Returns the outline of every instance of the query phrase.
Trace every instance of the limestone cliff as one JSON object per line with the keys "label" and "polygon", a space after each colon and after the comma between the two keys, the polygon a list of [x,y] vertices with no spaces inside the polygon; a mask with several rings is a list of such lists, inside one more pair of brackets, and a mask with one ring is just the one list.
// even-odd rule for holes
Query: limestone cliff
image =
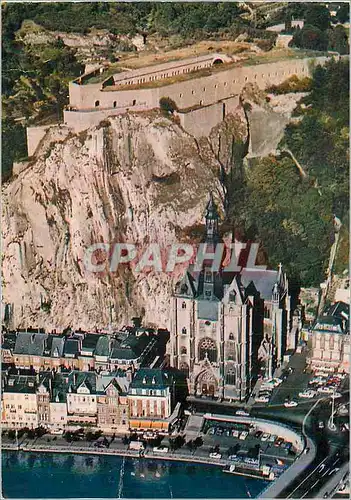
{"label": "limestone cliff", "polygon": [[[60,330],[68,326],[89,329],[121,326],[134,316],[143,315],[145,324],[169,327],[171,290],[179,276],[155,272],[137,273],[134,268],[119,266],[116,272],[91,273],[84,266],[85,251],[94,243],[130,242],[142,247],[155,241],[165,248],[175,241],[193,241],[201,235],[204,211],[210,191],[214,191],[217,201],[224,211],[227,196],[223,180],[236,169],[237,158],[246,154],[250,143],[254,143],[256,131],[250,131],[250,118],[244,108],[248,102],[265,116],[275,114],[259,95],[256,99],[252,90],[242,95],[243,106],[211,130],[209,137],[196,140],[176,123],[156,111],[145,113],[118,115],[76,136],[65,126],[51,127],[40,143],[33,161],[3,189],[3,302],[13,306],[10,327],[34,326]],[[272,137],[265,138],[261,128],[261,140],[269,146]]]}
{"label": "limestone cliff", "polygon": [[87,271],[83,263],[85,249],[95,242],[129,242],[141,244],[157,242],[164,246],[176,241],[180,229],[201,224],[209,192],[213,190],[219,203],[223,201],[223,191],[219,179],[220,166],[208,142],[200,145],[174,122],[156,113],[141,115],[125,115],[113,118],[76,137],[66,127],[58,127],[50,130],[40,144],[35,160],[3,189],[3,257],[4,302],[14,305],[12,326],[37,326],[60,329],[69,326],[87,328],[117,326],[129,321],[132,316],[145,313],[145,322],[168,327],[170,289],[176,277],[152,272],[146,276],[126,268],[118,268],[117,272],[95,274]]}

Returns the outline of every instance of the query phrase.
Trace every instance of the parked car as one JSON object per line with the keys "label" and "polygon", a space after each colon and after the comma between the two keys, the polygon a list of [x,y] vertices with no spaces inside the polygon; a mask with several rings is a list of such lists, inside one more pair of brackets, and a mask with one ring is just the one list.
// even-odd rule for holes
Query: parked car
{"label": "parked car", "polygon": [[215,427],[211,427],[208,432],[208,435],[214,435],[216,431],[216,428]]}
{"label": "parked car", "polygon": [[50,432],[50,434],[57,435],[63,435],[64,432],[63,429],[51,429]]}
{"label": "parked car", "polygon": [[261,431],[257,431],[254,436],[256,437],[254,438],[260,438],[262,436],[263,432]]}
{"label": "parked car", "polygon": [[243,410],[239,410],[235,412],[236,415],[241,416],[247,416],[251,415],[247,412]]}
{"label": "parked car", "polygon": [[324,429],[324,422],[323,421],[319,421],[318,426],[319,429]]}
{"label": "parked car", "polygon": [[278,447],[281,446],[281,445],[284,441],[284,439],[280,437],[278,437],[274,443],[274,446]]}
{"label": "parked car", "polygon": [[323,386],[317,389],[318,392],[322,394],[332,394],[334,392],[332,388]]}
{"label": "parked car", "polygon": [[337,392],[336,391],[333,395],[332,393],[332,398],[337,399],[341,398],[342,396],[342,394]]}
{"label": "parked car", "polygon": [[221,459],[222,455],[219,453],[212,452],[214,453],[210,453],[209,456],[211,458],[217,459]]}
{"label": "parked car", "polygon": [[262,403],[268,403],[269,401],[269,397],[263,396],[259,396],[255,398],[255,402]]}
{"label": "parked car", "polygon": [[264,433],[261,438],[261,441],[267,441],[270,436],[270,434],[268,433]]}
{"label": "parked car", "polygon": [[292,400],[288,401],[287,400],[284,404],[284,406],[288,408],[295,407],[299,404],[296,401]]}
{"label": "parked car", "polygon": [[308,448],[307,446],[304,450],[304,454],[308,454],[310,450],[309,446]]}
{"label": "parked car", "polygon": [[238,438],[239,436],[239,431],[235,429],[233,430],[232,431],[232,436]]}
{"label": "parked car", "polygon": [[226,429],[224,432],[224,434],[226,437],[230,437],[231,433],[230,429]]}
{"label": "parked car", "polygon": [[297,395],[301,398],[305,398],[309,399],[315,397],[316,393],[316,391],[312,390],[308,390],[301,392]]}
{"label": "parked car", "polygon": [[215,430],[217,431],[214,433],[218,436],[221,436],[223,433],[223,429],[219,427]]}
{"label": "parked car", "polygon": [[247,438],[248,434],[248,432],[246,431],[242,431],[239,437],[240,440],[245,440]]}
{"label": "parked car", "polygon": [[153,452],[158,453],[168,453],[169,449],[166,447],[154,447],[153,450]]}
{"label": "parked car", "polygon": [[268,441],[274,443],[277,438],[277,435],[272,434],[268,439]]}

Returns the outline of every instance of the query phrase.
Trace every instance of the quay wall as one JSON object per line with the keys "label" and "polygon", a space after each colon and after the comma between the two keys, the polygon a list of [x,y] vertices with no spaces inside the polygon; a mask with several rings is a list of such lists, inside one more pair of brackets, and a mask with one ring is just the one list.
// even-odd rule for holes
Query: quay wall
{"label": "quay wall", "polygon": [[28,155],[29,157],[33,156],[40,142],[44,137],[45,136],[47,131],[50,127],[51,126],[35,126],[31,127],[27,127],[26,134],[27,132],[27,145]]}

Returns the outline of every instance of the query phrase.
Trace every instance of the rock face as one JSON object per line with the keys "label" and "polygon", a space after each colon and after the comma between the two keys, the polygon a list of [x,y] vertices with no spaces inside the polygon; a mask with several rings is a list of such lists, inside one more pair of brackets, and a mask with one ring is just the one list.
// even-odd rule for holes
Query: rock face
{"label": "rock face", "polygon": [[[98,273],[90,272],[85,265],[86,251],[95,243],[133,243],[142,252],[149,243],[158,242],[167,254],[168,245],[180,241],[197,243],[203,234],[201,227],[210,191],[214,192],[215,199],[224,213],[226,193],[221,181],[236,169],[236,149],[247,152],[249,144],[256,144],[260,133],[260,143],[268,145],[260,149],[260,155],[272,148],[272,137],[264,134],[267,116],[274,116],[274,112],[265,101],[264,95],[247,88],[242,97],[242,107],[234,116],[229,114],[221,124],[213,128],[208,138],[197,140],[186,132],[174,121],[155,111],[146,113],[120,115],[104,121],[98,126],[76,136],[64,125],[50,128],[40,143],[35,159],[3,188],[3,303],[9,304],[7,319],[10,327],[38,327],[61,330],[67,327],[90,329],[122,326],[134,316],[143,316],[145,324],[169,327],[169,303],[172,290],[182,270],[177,268],[175,273],[157,272],[153,269],[138,273],[135,267],[120,264],[113,273],[108,268]],[[258,132],[250,128],[253,110],[261,113],[261,127]],[[104,264],[106,256],[103,252],[94,256]]]}
{"label": "rock face", "polygon": [[145,322],[168,327],[170,289],[178,277],[164,273],[139,273],[120,264],[116,272],[91,273],[84,266],[84,256],[87,248],[94,243],[129,242],[144,246],[148,243],[157,242],[164,247],[178,241],[177,237],[183,230],[203,223],[204,210],[211,189],[221,207],[223,192],[219,179],[220,165],[209,141],[199,144],[174,122],[156,113],[114,117],[83,134],[74,136],[64,127],[52,129],[42,141],[35,160],[9,184],[3,188],[4,257],[3,261],[4,303],[13,304],[12,326],[37,326],[59,330],[68,326],[90,329],[122,325],[135,315],[145,314]]}

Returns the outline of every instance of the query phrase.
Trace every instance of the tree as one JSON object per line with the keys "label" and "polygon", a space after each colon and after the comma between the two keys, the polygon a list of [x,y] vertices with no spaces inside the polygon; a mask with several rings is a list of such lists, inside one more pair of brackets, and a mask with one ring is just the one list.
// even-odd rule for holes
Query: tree
{"label": "tree", "polygon": [[323,4],[310,4],[306,7],[305,16],[305,24],[313,26],[321,30],[321,31],[325,31],[330,28],[331,20],[330,12],[327,7]]}
{"label": "tree", "polygon": [[198,436],[193,442],[193,446],[196,448],[201,447],[203,445],[203,441],[202,437]]}
{"label": "tree", "polygon": [[343,2],[337,11],[336,18],[338,22],[343,24],[349,22],[349,20],[350,6],[348,2]]}
{"label": "tree", "polygon": [[349,53],[349,48],[348,37],[345,29],[342,25],[338,25],[333,29],[328,31],[328,36],[329,42],[328,49],[331,50],[336,51],[342,55]]}
{"label": "tree", "polygon": [[302,48],[319,51],[323,51],[327,50],[328,44],[328,38],[327,34],[318,28],[312,25],[306,25],[301,29],[297,29],[289,45]]}
{"label": "tree", "polygon": [[168,97],[162,97],[159,102],[160,107],[161,111],[168,115],[168,114],[172,114],[178,109],[176,104],[173,100]]}

